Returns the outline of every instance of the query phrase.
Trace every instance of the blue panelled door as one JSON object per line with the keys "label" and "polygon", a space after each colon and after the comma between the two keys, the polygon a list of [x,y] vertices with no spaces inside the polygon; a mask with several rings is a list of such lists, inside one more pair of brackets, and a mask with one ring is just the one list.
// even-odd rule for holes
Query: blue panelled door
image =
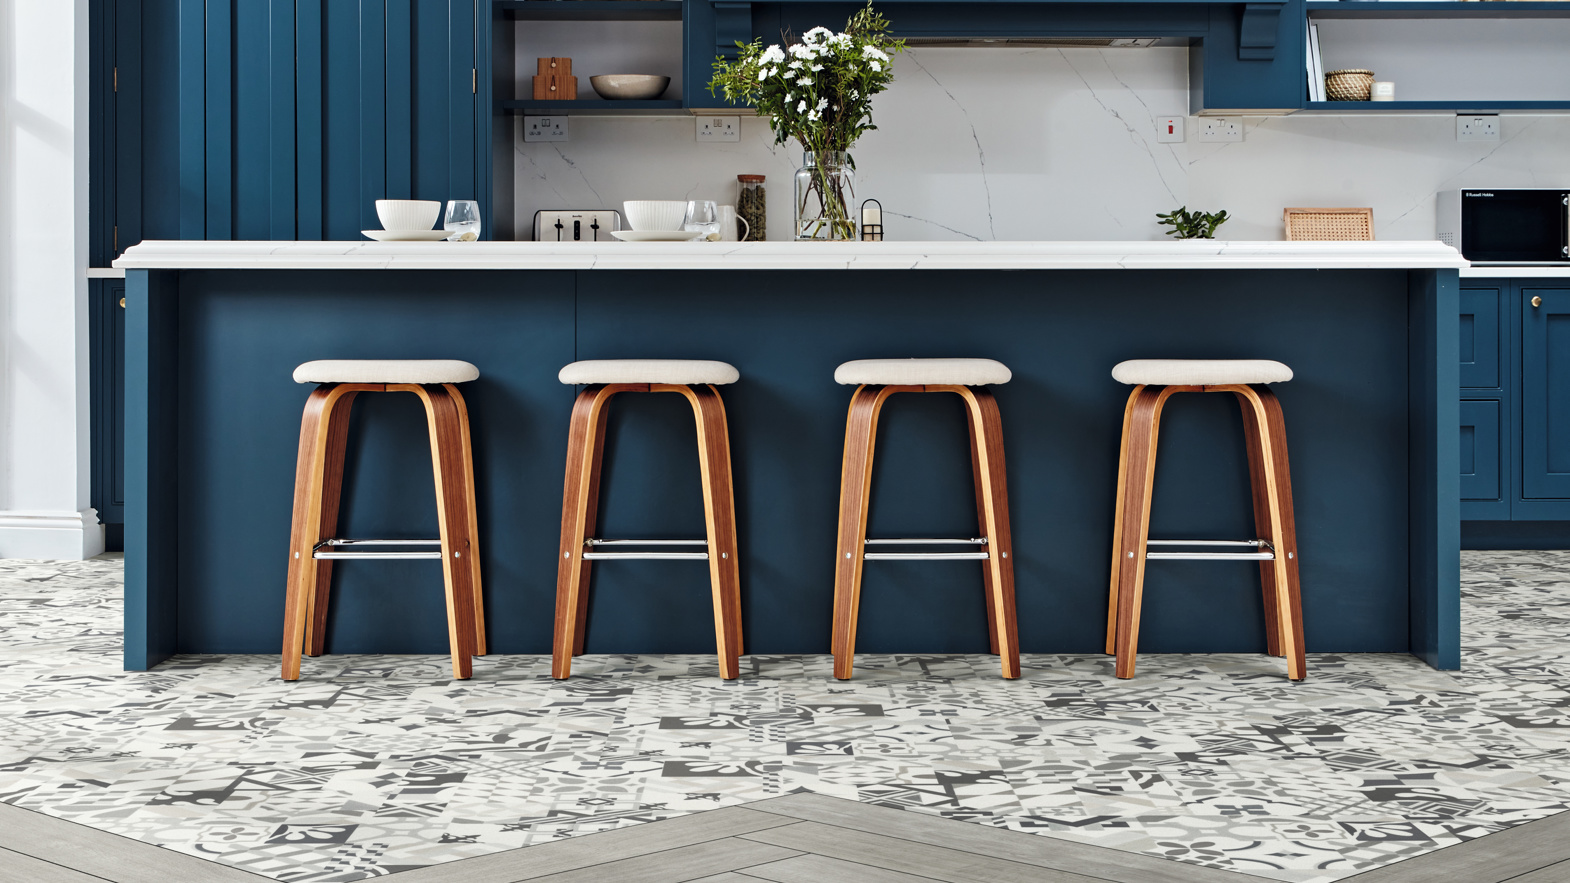
{"label": "blue panelled door", "polygon": [[1522,497],[1528,499],[1570,499],[1570,357],[1570,289],[1535,288],[1523,286],[1520,302],[1522,313]]}

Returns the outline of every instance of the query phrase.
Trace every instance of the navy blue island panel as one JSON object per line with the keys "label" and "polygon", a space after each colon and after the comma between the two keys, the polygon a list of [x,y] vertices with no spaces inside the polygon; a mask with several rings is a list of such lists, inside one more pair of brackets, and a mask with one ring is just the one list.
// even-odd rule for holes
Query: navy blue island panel
{"label": "navy blue island panel", "polygon": [[[549,653],[567,422],[574,390],[557,382],[557,369],[576,358],[722,358],[743,376],[724,390],[734,459],[747,653],[828,652],[839,469],[849,388],[833,383],[834,366],[854,358],[944,356],[994,357],[1012,368],[1014,381],[996,389],[1005,433],[1022,650],[1040,654],[1102,651],[1119,431],[1127,389],[1108,376],[1116,361],[1142,357],[1279,359],[1295,369],[1294,381],[1275,387],[1285,409],[1296,503],[1307,640],[1310,652],[1409,652],[1442,669],[1459,667],[1456,271],[1452,269],[894,270],[392,270],[133,269],[128,272],[128,367],[126,668],[147,669],[176,653],[276,653],[280,650],[294,460],[307,388],[290,380],[296,364],[318,358],[460,358],[477,364],[482,378],[464,388],[473,421],[487,623],[492,653]],[[973,536],[976,528],[965,423],[953,396],[897,396],[883,412],[869,536]],[[617,397],[607,435],[600,535],[610,537],[701,537],[703,523],[691,410],[675,395]],[[1175,398],[1164,415],[1151,536],[1228,539],[1253,536],[1242,422],[1230,395]],[[412,395],[361,396],[352,427],[340,535],[367,537],[435,536],[434,494],[423,414]],[[858,650],[905,653],[987,652],[981,572],[972,562],[875,562],[866,567]],[[635,561],[595,568],[587,648],[590,653],[711,653],[714,645],[706,569],[700,563]],[[1154,562],[1146,573],[1143,652],[1263,652],[1258,568],[1227,562]],[[355,562],[335,569],[328,653],[446,653],[440,566],[428,562]]]}

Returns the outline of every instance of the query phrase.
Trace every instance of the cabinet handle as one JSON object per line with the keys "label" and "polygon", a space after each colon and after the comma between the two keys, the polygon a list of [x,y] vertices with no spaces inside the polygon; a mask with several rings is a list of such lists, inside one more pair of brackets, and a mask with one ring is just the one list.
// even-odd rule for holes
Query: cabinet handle
{"label": "cabinet handle", "polygon": [[1530,302],[1533,308],[1540,308],[1542,304],[1542,298],[1539,296],[1533,296]]}
{"label": "cabinet handle", "polygon": [[123,297],[119,299],[119,306],[124,309],[126,305],[126,299]]}

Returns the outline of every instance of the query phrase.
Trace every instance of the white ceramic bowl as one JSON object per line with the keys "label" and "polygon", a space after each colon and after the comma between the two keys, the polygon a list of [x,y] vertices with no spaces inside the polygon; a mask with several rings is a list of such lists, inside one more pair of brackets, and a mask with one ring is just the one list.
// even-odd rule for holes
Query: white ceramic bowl
{"label": "white ceramic bowl", "polygon": [[683,201],[640,200],[624,202],[624,214],[632,229],[638,231],[672,231],[679,230],[686,215],[687,203]]}
{"label": "white ceramic bowl", "polygon": [[659,98],[669,85],[670,77],[654,75],[629,74],[591,76],[589,80],[594,91],[603,98],[609,100],[647,100]]}
{"label": "white ceramic bowl", "polygon": [[377,200],[375,204],[378,216],[385,230],[390,231],[426,231],[432,229],[440,216],[442,203],[438,201],[414,200]]}

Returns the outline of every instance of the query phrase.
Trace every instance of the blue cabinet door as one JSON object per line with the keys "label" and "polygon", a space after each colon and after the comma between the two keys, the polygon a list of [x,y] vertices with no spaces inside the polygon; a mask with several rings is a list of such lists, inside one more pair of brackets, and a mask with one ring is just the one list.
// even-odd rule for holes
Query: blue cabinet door
{"label": "blue cabinet door", "polygon": [[1501,387],[1501,331],[1504,326],[1501,322],[1502,306],[1508,289],[1504,287],[1469,288],[1460,291],[1461,310],[1460,317],[1460,386],[1465,389],[1497,389]]}
{"label": "blue cabinet door", "polygon": [[1523,285],[1520,299],[1522,356],[1521,411],[1521,487],[1523,500],[1570,500],[1570,289],[1536,288]]}
{"label": "blue cabinet door", "polygon": [[1463,520],[1509,520],[1510,507],[1506,492],[1508,485],[1502,456],[1505,425],[1502,402],[1497,399],[1483,400],[1463,400],[1460,404],[1460,490]]}
{"label": "blue cabinet door", "polygon": [[[490,8],[480,0],[180,0],[176,22],[178,82],[149,81],[143,116],[149,124],[178,119],[178,181],[147,181],[147,185],[180,194],[178,236],[210,239],[359,240],[361,230],[379,227],[373,203],[380,198],[481,199],[479,174],[490,118],[477,112],[480,40],[489,34],[477,14]],[[144,55],[168,56],[168,28],[153,15],[166,4],[147,4]]]}

